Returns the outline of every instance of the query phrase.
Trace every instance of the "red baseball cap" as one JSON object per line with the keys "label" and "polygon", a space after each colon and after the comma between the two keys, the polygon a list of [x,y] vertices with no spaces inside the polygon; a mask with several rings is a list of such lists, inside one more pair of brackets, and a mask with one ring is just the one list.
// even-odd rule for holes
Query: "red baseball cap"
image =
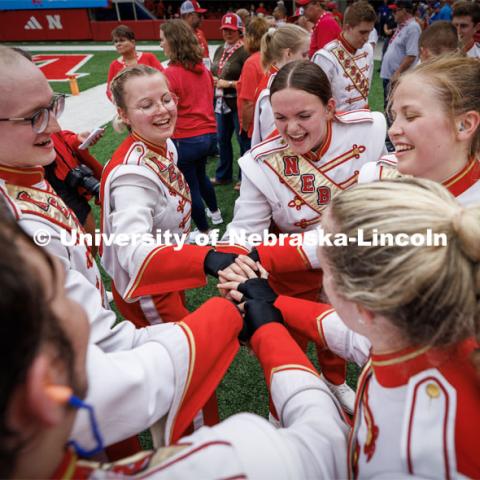
{"label": "red baseball cap", "polygon": [[330,9],[335,9],[337,8],[337,4],[335,2],[331,1],[326,4],[326,7]]}
{"label": "red baseball cap", "polygon": [[398,9],[398,6],[395,4],[391,4],[387,6],[389,7],[388,8],[393,11]]}
{"label": "red baseball cap", "polygon": [[298,7],[292,16],[288,17],[287,21],[290,23],[294,23],[299,17],[304,15],[304,7]]}
{"label": "red baseball cap", "polygon": [[313,0],[296,0],[296,4],[302,6],[304,6],[310,3]]}
{"label": "red baseball cap", "polygon": [[241,18],[236,14],[234,13],[227,13],[222,17],[220,30],[221,29],[227,29],[237,31],[241,31],[243,26]]}
{"label": "red baseball cap", "polygon": [[195,12],[198,13],[203,13],[207,12],[207,9],[201,8],[199,4],[196,0],[186,0],[181,4],[180,9],[180,14],[182,15]]}

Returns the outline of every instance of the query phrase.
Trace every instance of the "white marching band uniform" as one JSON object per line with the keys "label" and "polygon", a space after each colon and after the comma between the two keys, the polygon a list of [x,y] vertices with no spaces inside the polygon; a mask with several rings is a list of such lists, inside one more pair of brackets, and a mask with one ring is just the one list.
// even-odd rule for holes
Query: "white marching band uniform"
{"label": "white marching band uniform", "polygon": [[[302,156],[295,154],[281,136],[277,136],[258,145],[245,154],[239,161],[242,172],[242,183],[240,195],[235,204],[234,218],[227,228],[224,239],[234,238],[238,242],[252,233],[262,233],[268,229],[272,220],[281,232],[290,233],[314,230],[320,222],[322,213],[334,195],[356,183],[359,172],[365,163],[378,159],[384,151],[384,141],[386,130],[385,118],[381,113],[359,110],[359,111],[336,114],[334,120],[328,123],[325,141],[316,153],[310,152]],[[244,247],[250,248],[251,244],[243,242]]]}
{"label": "white marching band uniform", "polygon": [[318,345],[325,347],[342,357],[364,367],[358,382],[353,428],[349,440],[349,460],[350,478],[401,478],[412,475],[424,478],[477,478],[480,474],[480,463],[476,451],[476,437],[480,425],[478,376],[471,360],[471,354],[478,346],[478,342],[472,338],[446,348],[414,347],[383,355],[371,354],[368,339],[348,329],[331,306],[289,297],[279,296],[274,305],[280,309],[288,326],[305,335]]}
{"label": "white marching band uniform", "polygon": [[[455,196],[459,203],[466,206],[475,203],[480,203],[480,162],[477,160],[472,160],[463,169],[441,183]],[[367,183],[379,180],[393,178],[399,178],[402,176],[397,169],[397,157],[393,154],[389,154],[381,157],[378,161],[369,163],[364,166],[360,172],[359,179],[359,183]]]}
{"label": "white marching band uniform", "polygon": [[82,471],[86,478],[126,478],[121,475],[143,478],[168,479],[199,478],[203,479],[234,478],[264,479],[269,478],[294,480],[316,478],[320,479],[343,478],[347,477],[347,438],[349,427],[336,401],[309,361],[282,325],[272,323],[262,327],[252,336],[251,345],[262,365],[273,403],[281,421],[281,428],[277,429],[270,422],[253,414],[243,413],[235,415],[213,427],[203,427],[190,436],[182,438],[176,445],[153,452],[145,452],[113,464],[106,464],[78,461],[72,453],[68,454],[54,477],[60,479],[69,468],[76,478]]}
{"label": "white marching band uniform", "polygon": [[[241,320],[235,307],[214,298],[181,324],[169,324],[137,329],[128,320],[115,326],[116,318],[115,313],[102,303],[105,297],[100,273],[89,249],[82,243],[73,241],[73,231],[84,232],[76,217],[44,179],[43,168],[16,168],[0,166],[0,192],[21,227],[38,242],[48,237],[51,241],[43,243],[49,253],[59,258],[66,270],[65,286],[68,296],[79,303],[86,311],[91,328],[87,356],[87,374],[90,386],[86,401],[95,408],[105,445],[109,445],[139,433],[162,419],[164,428],[157,430],[156,440],[168,443],[178,439],[210,396],[225,373],[238,348],[237,334],[241,327]],[[72,437],[88,448],[93,447],[90,424],[87,416],[78,415]],[[227,314],[236,315],[238,324],[229,328],[225,318]],[[222,337],[213,347],[210,340],[211,330]],[[197,395],[190,395],[193,390],[197,391]],[[197,345],[192,350],[192,342]]]}
{"label": "white marching band uniform", "polygon": [[480,59],[480,43],[474,42],[473,42],[472,46],[465,51],[467,52],[465,52],[468,57]]}
{"label": "white marching band uniform", "polygon": [[327,76],[331,84],[333,97],[336,102],[336,109],[339,111],[348,111],[359,109],[368,108],[368,96],[373,76],[374,58],[372,45],[367,41],[362,48],[355,50],[340,34],[340,37],[328,43],[321,49],[316,52],[312,58],[312,62],[320,66]]}
{"label": "white marching band uniform", "polygon": [[[261,260],[272,269],[272,263],[280,266],[277,270],[284,271],[302,265],[308,269],[320,268],[317,252],[318,245],[315,241],[316,231],[305,233],[303,245],[282,250],[282,260],[277,258],[280,252],[268,247],[257,247],[260,253]],[[475,203],[480,203],[480,163],[477,159],[468,163],[463,169],[441,183],[457,198],[461,205],[469,205]],[[397,170],[397,160],[394,154],[383,155],[379,160],[366,163],[361,169],[358,178],[358,183],[367,183],[378,180],[400,178],[401,174]]]}
{"label": "white marching band uniform", "polygon": [[275,128],[274,117],[270,100],[270,87],[277,72],[271,74],[266,88],[261,91],[257,99],[254,110],[253,129],[251,144],[251,148],[264,141],[274,132]]}
{"label": "white marching band uniform", "polygon": [[[178,251],[173,251],[177,242],[173,239],[156,238],[157,234],[163,235],[168,232],[186,237],[190,231],[191,213],[191,199],[188,185],[176,165],[177,155],[174,143],[168,140],[165,148],[152,145],[133,133],[121,145],[105,168],[102,177],[102,231],[108,236],[128,233],[132,240],[123,244],[103,244],[101,250],[102,264],[114,283],[114,287],[125,303],[120,302],[119,307],[136,302],[146,323],[160,323],[164,321],[157,309],[153,296],[173,292],[178,296],[183,289],[205,286],[206,282],[203,265],[208,248],[186,245]],[[174,296],[163,300],[171,305],[171,310],[178,309],[179,298]],[[175,321],[181,319],[186,312],[179,311]],[[182,269],[177,268],[181,261]]]}

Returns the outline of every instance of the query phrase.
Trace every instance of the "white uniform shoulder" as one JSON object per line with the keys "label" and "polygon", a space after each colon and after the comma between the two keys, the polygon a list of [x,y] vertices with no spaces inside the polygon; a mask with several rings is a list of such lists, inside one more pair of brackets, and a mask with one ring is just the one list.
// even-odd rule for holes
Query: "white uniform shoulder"
{"label": "white uniform shoulder", "polygon": [[397,169],[397,157],[393,154],[389,154],[381,157],[378,161],[374,162],[368,162],[361,168],[358,179],[358,183],[369,183],[378,180],[382,179],[382,173],[384,169]]}
{"label": "white uniform shoulder", "polygon": [[252,148],[250,152],[252,158],[257,161],[261,160],[264,157],[274,153],[278,152],[287,148],[287,144],[280,135],[278,135],[271,138],[269,138]]}
{"label": "white uniform shoulder", "polygon": [[345,124],[372,123],[378,123],[382,124],[386,122],[384,116],[381,112],[373,112],[368,109],[359,109],[345,112],[335,112],[335,119],[339,122]]}
{"label": "white uniform shoulder", "polygon": [[407,458],[407,462],[411,469],[410,473],[421,477],[440,478],[457,478],[457,470],[455,448],[455,426],[457,406],[457,395],[456,390],[441,373],[438,369],[432,368],[421,372],[410,378],[407,388],[406,404],[402,437],[402,448]]}

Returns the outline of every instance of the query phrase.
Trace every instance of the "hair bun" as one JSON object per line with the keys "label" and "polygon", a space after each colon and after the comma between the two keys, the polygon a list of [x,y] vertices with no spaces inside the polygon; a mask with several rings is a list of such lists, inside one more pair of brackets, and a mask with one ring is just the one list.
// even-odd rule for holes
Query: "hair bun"
{"label": "hair bun", "polygon": [[480,262],[480,206],[471,206],[458,209],[452,217],[452,226],[459,240],[461,249],[469,259],[475,262]]}

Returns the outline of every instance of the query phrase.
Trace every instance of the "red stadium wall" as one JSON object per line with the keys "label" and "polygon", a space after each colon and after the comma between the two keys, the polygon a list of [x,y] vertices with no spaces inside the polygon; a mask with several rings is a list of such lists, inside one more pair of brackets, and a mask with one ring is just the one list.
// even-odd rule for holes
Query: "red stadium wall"
{"label": "red stadium wall", "polygon": [[[97,22],[90,21],[87,9],[72,9],[68,10],[40,10],[0,11],[0,41],[39,41],[80,40],[111,41],[110,31],[121,23],[127,25],[135,32],[137,40],[159,40],[159,25],[163,22],[159,20],[127,21],[120,22],[114,21]],[[205,33],[207,39],[212,40],[221,39],[220,24],[220,19],[205,19],[202,24],[202,29]]]}
{"label": "red stadium wall", "polygon": [[45,10],[0,11],[0,41],[44,41],[67,40],[88,40],[92,39],[92,35],[88,13],[87,9],[80,9],[58,10],[51,9]]}
{"label": "red stadium wall", "polygon": [[[119,22],[115,21],[91,22],[92,35],[92,39],[96,41],[107,41],[111,40],[111,32],[117,25],[121,24],[128,25],[134,32],[137,40],[159,40],[159,25],[164,22],[161,20],[153,20],[149,21],[145,20],[143,21],[127,21]],[[222,37],[220,30],[221,19],[203,20],[201,28],[204,32],[208,40],[220,40]]]}

